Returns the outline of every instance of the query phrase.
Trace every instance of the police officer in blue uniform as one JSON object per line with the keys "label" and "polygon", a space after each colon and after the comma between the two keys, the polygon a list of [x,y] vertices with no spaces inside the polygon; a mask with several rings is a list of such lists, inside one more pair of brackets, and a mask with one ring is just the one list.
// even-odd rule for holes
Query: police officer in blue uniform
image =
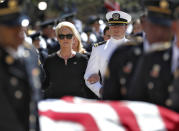
{"label": "police officer in blue uniform", "polygon": [[41,33],[40,32],[36,32],[34,33],[29,35],[29,37],[32,39],[32,43],[36,49],[36,51],[39,57],[40,62],[42,65],[48,56],[48,49],[44,48],[40,45],[40,37]]}
{"label": "police officer in blue uniform", "polygon": [[40,26],[41,30],[41,34],[42,38],[40,39],[43,39],[46,43],[46,47],[48,54],[51,54],[57,52],[60,48],[60,46],[58,42],[55,38],[55,32],[53,28],[55,26],[56,22],[56,20],[50,19],[51,20],[47,20],[41,23]]}
{"label": "police officer in blue uniform", "polygon": [[[5,131],[10,131],[14,130],[19,131],[28,131],[31,129],[36,130],[36,119],[32,119],[29,122],[29,117],[32,118],[36,118],[33,113],[35,110],[32,111],[30,108],[30,104],[32,99],[32,95],[33,89],[30,87],[38,87],[34,85],[34,80],[32,80],[32,76],[37,76],[38,78],[39,71],[37,68],[33,68],[34,70],[32,71],[31,65],[36,65],[36,62],[32,61],[34,58],[31,57],[29,50],[32,50],[27,46],[23,45],[23,57],[19,55],[17,51],[22,44],[24,40],[23,30],[21,26],[22,14],[21,9],[19,5],[21,1],[13,0],[7,0],[3,1],[0,1],[0,106],[1,104],[0,113],[0,130]],[[39,80],[35,77],[33,77],[37,80]],[[31,107],[34,109],[35,107]],[[30,122],[31,124],[29,127]]]}

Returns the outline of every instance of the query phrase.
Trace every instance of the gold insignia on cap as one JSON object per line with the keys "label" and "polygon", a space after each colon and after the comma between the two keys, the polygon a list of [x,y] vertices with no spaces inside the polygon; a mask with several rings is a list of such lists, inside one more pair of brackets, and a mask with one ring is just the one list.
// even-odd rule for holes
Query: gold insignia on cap
{"label": "gold insignia on cap", "polygon": [[6,56],[5,60],[7,64],[12,64],[14,62],[14,58],[11,56]]}
{"label": "gold insignia on cap", "polygon": [[[15,13],[20,11],[20,7],[18,5],[17,0],[9,0],[8,3],[8,7],[0,9],[0,16],[3,15],[5,15]],[[2,3],[2,0],[1,1]]]}
{"label": "gold insignia on cap", "polygon": [[114,13],[113,15],[112,13],[112,18],[115,20],[119,20],[120,16],[120,14],[118,13]]}
{"label": "gold insignia on cap", "polygon": [[11,9],[18,7],[16,6],[18,5],[16,0],[10,0],[8,3],[8,7]]}
{"label": "gold insignia on cap", "polygon": [[162,0],[162,2],[161,0],[159,4],[161,8],[165,9],[169,7],[169,4],[166,0]]}
{"label": "gold insignia on cap", "polygon": [[159,76],[160,68],[161,68],[160,65],[156,64],[153,66],[151,73],[150,71],[150,75],[155,78],[157,78]]}

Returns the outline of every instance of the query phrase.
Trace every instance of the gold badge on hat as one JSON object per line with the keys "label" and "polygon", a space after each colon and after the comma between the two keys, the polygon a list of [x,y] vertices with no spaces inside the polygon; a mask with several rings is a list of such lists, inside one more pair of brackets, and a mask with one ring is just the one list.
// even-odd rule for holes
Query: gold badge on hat
{"label": "gold badge on hat", "polygon": [[8,3],[8,7],[11,9],[18,7],[16,6],[18,5],[16,0],[10,0]]}
{"label": "gold badge on hat", "polygon": [[113,15],[112,13],[112,18],[115,20],[119,20],[120,16],[120,14],[118,13],[114,13]]}
{"label": "gold badge on hat", "polygon": [[159,4],[161,8],[165,9],[169,7],[169,4],[166,0],[162,0],[162,2],[161,0]]}
{"label": "gold badge on hat", "polygon": [[159,76],[160,68],[161,68],[160,65],[156,64],[153,66],[151,73],[150,71],[150,75],[155,78],[157,78]]}
{"label": "gold badge on hat", "polygon": [[131,73],[133,65],[132,62],[128,62],[123,68],[123,72],[128,73],[126,74]]}

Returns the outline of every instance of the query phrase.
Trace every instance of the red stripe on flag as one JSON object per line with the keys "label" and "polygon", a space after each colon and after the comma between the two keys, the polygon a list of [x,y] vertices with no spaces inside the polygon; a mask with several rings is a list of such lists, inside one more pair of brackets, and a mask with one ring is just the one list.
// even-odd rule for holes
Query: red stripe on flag
{"label": "red stripe on flag", "polygon": [[110,103],[111,107],[113,107],[113,109],[117,112],[119,119],[121,123],[124,127],[126,130],[127,131],[140,131],[140,129],[135,116],[133,112],[127,107],[126,108],[125,104],[121,104],[120,102],[120,104],[117,102],[112,102],[114,103]]}
{"label": "red stripe on flag", "polygon": [[39,115],[41,116],[45,116],[53,120],[58,121],[62,121],[62,120],[66,121],[70,121],[78,123],[82,125],[83,125],[83,126],[85,129],[85,131],[99,131],[99,129],[95,121],[91,115],[86,113],[67,113],[55,112],[51,110],[50,110],[43,112],[39,111]]}
{"label": "red stripe on flag", "polygon": [[68,102],[73,103],[74,103],[74,101],[75,97],[69,96],[65,96],[60,99],[61,100]]}
{"label": "red stripe on flag", "polygon": [[167,130],[170,131],[179,131],[179,114],[165,108],[158,106],[157,106],[160,113],[160,115],[164,123]]}

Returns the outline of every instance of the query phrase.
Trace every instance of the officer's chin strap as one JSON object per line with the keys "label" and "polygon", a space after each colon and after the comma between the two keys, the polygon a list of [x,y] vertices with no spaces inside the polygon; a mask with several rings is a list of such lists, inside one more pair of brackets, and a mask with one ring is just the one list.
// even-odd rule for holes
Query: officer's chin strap
{"label": "officer's chin strap", "polygon": [[30,108],[29,125],[29,131],[37,131],[39,130],[38,117],[38,112],[37,105],[39,100],[41,100],[41,86],[40,77],[40,72],[38,64],[38,57],[36,53],[34,48],[33,47],[29,48],[24,47],[24,61],[26,64],[26,68],[29,80],[29,81],[31,88],[31,95]]}

